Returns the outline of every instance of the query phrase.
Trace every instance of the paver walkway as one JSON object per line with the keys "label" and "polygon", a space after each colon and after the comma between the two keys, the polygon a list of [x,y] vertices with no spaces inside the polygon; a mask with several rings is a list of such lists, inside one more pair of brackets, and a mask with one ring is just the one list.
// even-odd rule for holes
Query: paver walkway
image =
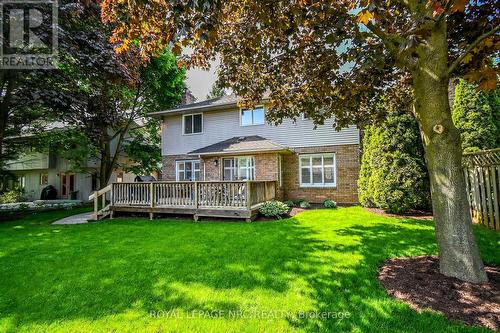
{"label": "paver walkway", "polygon": [[77,224],[81,224],[88,223],[88,220],[92,218],[92,213],[90,212],[86,212],[88,213],[83,213],[70,216],[56,221],[51,224],[55,224],[58,225]]}

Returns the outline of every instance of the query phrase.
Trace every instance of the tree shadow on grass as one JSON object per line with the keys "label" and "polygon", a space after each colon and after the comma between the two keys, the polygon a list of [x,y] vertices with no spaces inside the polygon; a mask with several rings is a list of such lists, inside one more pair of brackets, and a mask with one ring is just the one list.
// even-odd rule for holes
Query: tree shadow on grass
{"label": "tree shadow on grass", "polygon": [[[27,323],[46,323],[78,319],[95,320],[134,309],[145,316],[152,311],[168,311],[172,309],[206,311],[238,311],[253,307],[265,309],[261,304],[267,301],[273,306],[278,300],[289,313],[288,322],[291,328],[327,332],[352,331],[368,332],[381,331],[393,332],[445,330],[461,330],[461,326],[451,325],[446,319],[431,313],[418,314],[405,305],[389,298],[376,278],[378,265],[388,257],[430,254],[436,250],[433,228],[429,222],[406,220],[382,219],[378,222],[337,224],[333,212],[326,223],[311,223],[304,214],[282,221],[263,223],[201,223],[120,219],[100,224],[63,227],[32,226],[17,230],[0,228],[3,239],[0,244],[0,317],[15,317],[19,327]],[[315,314],[349,312],[351,318],[318,318]],[[315,312],[304,315],[298,309]]]}
{"label": "tree shadow on grass", "polygon": [[[308,280],[315,292],[316,312],[326,314],[347,311],[352,315],[347,319],[325,319],[312,316],[304,316],[290,321],[291,326],[308,331],[331,332],[357,331],[362,332],[427,332],[488,331],[481,328],[466,327],[458,322],[453,324],[441,315],[428,311],[418,313],[402,302],[390,298],[377,278],[379,266],[388,258],[433,254],[437,252],[432,221],[401,219],[396,223],[385,223],[357,224],[342,228],[332,228],[331,233],[339,237],[337,244],[343,244],[342,238],[349,244],[336,246],[332,251],[330,257],[341,257],[347,254],[361,254],[358,261],[346,269],[333,269],[310,276]],[[490,242],[486,241],[479,244],[490,246]],[[352,239],[357,240],[353,245]]]}
{"label": "tree shadow on grass", "polygon": [[9,242],[17,242],[15,249],[0,249],[5,252],[0,258],[0,312],[1,316],[16,317],[19,324],[31,322],[50,322],[83,318],[93,320],[134,309],[147,313],[151,311],[167,311],[176,307],[185,311],[198,310],[238,311],[244,296],[231,297],[226,294],[231,290],[241,295],[263,292],[281,294],[286,293],[297,276],[308,275],[317,263],[309,253],[321,250],[322,242],[310,237],[312,231],[308,228],[298,227],[294,221],[251,224],[243,223],[219,223],[201,224],[182,222],[118,220],[107,223],[66,227],[28,227],[5,233],[11,239],[1,244],[7,247]]}

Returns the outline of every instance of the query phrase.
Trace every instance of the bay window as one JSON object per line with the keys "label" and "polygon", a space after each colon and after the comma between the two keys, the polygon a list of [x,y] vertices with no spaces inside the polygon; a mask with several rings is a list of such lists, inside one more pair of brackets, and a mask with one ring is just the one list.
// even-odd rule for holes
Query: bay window
{"label": "bay window", "polygon": [[336,187],[336,171],[335,154],[330,153],[328,154],[319,154],[299,155],[300,162],[299,169],[300,187]]}

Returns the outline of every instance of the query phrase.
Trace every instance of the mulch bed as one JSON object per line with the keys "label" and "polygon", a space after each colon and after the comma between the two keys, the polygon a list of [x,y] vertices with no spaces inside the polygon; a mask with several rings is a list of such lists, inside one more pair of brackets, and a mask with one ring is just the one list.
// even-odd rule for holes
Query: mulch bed
{"label": "mulch bed", "polygon": [[383,216],[401,218],[408,218],[422,220],[432,220],[433,218],[432,213],[424,211],[420,211],[416,210],[408,212],[409,213],[398,214],[388,213],[381,209],[375,208],[364,208],[367,210],[373,213],[378,214]]}
{"label": "mulch bed", "polygon": [[379,279],[387,290],[390,295],[405,301],[414,309],[418,311],[428,308],[441,312],[448,318],[461,321],[468,325],[479,325],[495,330],[500,330],[500,267],[485,267],[490,282],[482,284],[475,284],[444,276],[439,273],[439,265],[437,257],[427,256],[408,258],[396,258],[388,260],[379,268]]}

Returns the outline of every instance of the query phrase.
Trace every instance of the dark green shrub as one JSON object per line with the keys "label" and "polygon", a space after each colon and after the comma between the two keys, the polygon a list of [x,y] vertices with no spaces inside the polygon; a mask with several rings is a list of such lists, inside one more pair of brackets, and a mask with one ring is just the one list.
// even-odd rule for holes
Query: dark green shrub
{"label": "dark green shrub", "polygon": [[334,201],[330,199],[326,199],[323,203],[323,206],[326,208],[337,208],[337,203]]}
{"label": "dark green shrub", "polygon": [[293,208],[291,207],[295,207],[297,206],[295,202],[291,200],[287,200],[286,202],[285,200],[285,203],[288,207]]}
{"label": "dark green shrub", "polygon": [[457,85],[455,91],[455,96],[453,108],[453,120],[455,125],[461,133],[462,147],[465,152],[500,147],[500,91],[489,92],[476,91],[476,85],[469,84],[464,80],[460,80]]}
{"label": "dark green shrub", "polygon": [[259,212],[263,215],[267,217],[274,217],[279,219],[280,218],[288,212],[289,208],[285,203],[278,201],[267,201],[269,202],[265,202],[259,209]]}
{"label": "dark green shrub", "polygon": [[412,115],[401,110],[395,111],[390,110],[389,114],[384,122],[367,127],[363,141],[363,151],[362,162],[358,182],[360,203],[364,206],[381,208],[387,211],[397,213],[405,212],[414,209],[430,209],[430,193],[428,176],[424,158],[423,146],[421,140],[417,123]]}

